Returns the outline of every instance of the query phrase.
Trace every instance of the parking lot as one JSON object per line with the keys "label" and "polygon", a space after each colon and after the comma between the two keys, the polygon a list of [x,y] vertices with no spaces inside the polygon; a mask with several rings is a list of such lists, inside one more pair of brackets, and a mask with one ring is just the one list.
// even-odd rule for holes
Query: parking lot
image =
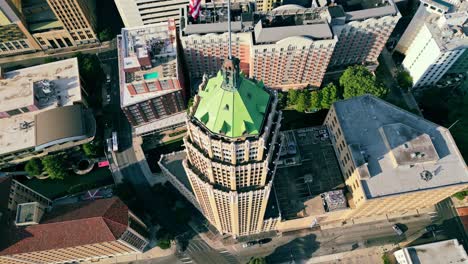
{"label": "parking lot", "polygon": [[[300,217],[307,216],[307,211],[316,211],[305,207],[314,205],[321,206],[321,203],[305,203],[308,201],[319,196],[321,193],[335,189],[344,187],[344,184],[337,160],[330,140],[326,128],[322,126],[314,127],[295,130],[285,131],[285,138],[287,138],[288,152],[283,155],[280,159],[281,161],[295,159],[295,164],[284,164],[279,166],[275,178],[275,188],[281,213],[283,219],[292,219]],[[292,148],[296,148],[295,152]]]}

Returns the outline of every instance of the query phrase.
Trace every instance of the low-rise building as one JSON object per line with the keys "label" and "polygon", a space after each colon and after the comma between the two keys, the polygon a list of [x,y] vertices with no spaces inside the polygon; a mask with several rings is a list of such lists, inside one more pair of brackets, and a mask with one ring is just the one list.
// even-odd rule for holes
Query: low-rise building
{"label": "low-rise building", "polygon": [[403,67],[408,71],[413,79],[413,87],[417,88],[433,86],[447,73],[465,73],[468,69],[466,50],[468,49],[468,1],[448,1],[422,0],[416,14],[396,47],[398,51],[403,52],[406,56],[402,63]]}
{"label": "low-rise building", "polygon": [[185,113],[185,89],[184,78],[180,62],[180,58],[177,53],[176,34],[176,27],[174,21],[132,28],[124,28],[119,36],[119,68],[121,103],[121,107],[133,128],[134,134],[141,135],[168,130],[178,127],[183,126]]}
{"label": "low-rise building", "polygon": [[[127,206],[118,198],[108,198],[57,206],[46,212],[38,212],[33,204],[21,204],[24,211],[18,209],[16,219],[17,225],[3,226],[2,238],[0,242],[0,264],[27,263],[73,263],[87,261],[96,261],[100,259],[132,254],[143,252],[148,243],[148,230],[145,224],[129,210]],[[33,214],[32,216],[24,215],[26,213]]]}
{"label": "low-rise building", "polygon": [[404,248],[397,251],[393,253],[398,263],[399,264],[438,264],[443,263],[460,264],[468,262],[468,256],[462,244],[461,246],[456,238],[451,240],[441,241],[422,245]]}
{"label": "low-rise building", "polygon": [[345,217],[356,219],[361,218],[397,215],[426,208],[430,208],[442,200],[468,187],[468,172],[466,164],[449,130],[386,102],[371,95],[365,95],[334,103],[327,116],[324,123],[328,128],[345,182],[348,192],[348,199],[351,209]]}
{"label": "low-rise building", "polygon": [[94,138],[96,126],[93,114],[85,106],[85,101],[82,97],[77,58],[74,58],[4,73],[0,79],[0,125],[1,129],[0,134],[0,167],[23,162],[33,157],[40,157],[49,153],[63,150],[89,142]]}

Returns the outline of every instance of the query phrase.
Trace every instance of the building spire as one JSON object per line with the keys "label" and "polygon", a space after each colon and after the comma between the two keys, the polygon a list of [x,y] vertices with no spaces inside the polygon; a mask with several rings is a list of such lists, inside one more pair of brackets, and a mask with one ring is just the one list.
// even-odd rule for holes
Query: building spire
{"label": "building spire", "polygon": [[232,58],[232,49],[231,32],[231,1],[229,0],[227,1],[228,7],[228,48],[229,50],[228,55],[228,59],[231,60]]}

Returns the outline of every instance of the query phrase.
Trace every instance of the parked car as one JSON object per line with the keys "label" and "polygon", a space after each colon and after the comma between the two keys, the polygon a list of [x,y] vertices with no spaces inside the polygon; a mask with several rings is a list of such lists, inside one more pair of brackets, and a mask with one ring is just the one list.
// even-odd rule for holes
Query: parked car
{"label": "parked car", "polygon": [[111,101],[111,97],[109,93],[108,95],[107,93],[106,98],[107,103],[109,103]]}
{"label": "parked car", "polygon": [[253,241],[252,241],[250,242],[249,242],[242,244],[242,247],[245,248],[253,246],[257,243]]}
{"label": "parked car", "polygon": [[437,229],[437,225],[433,224],[430,225],[425,227],[425,231],[428,232],[436,231]]}
{"label": "parked car", "polygon": [[106,82],[109,83],[111,82],[111,79],[109,74],[107,74],[106,77]]}
{"label": "parked car", "polygon": [[265,238],[257,241],[259,245],[260,244],[261,245],[266,244],[272,241],[272,239],[270,238]]}
{"label": "parked car", "polygon": [[392,228],[397,234],[398,235],[400,236],[404,233],[400,227],[396,224],[392,226]]}

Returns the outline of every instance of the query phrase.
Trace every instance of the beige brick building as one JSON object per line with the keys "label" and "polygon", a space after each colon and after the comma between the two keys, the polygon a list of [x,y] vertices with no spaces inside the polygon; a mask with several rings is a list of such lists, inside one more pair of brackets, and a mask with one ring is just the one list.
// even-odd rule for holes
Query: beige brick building
{"label": "beige brick building", "polygon": [[395,214],[400,215],[406,212],[430,207],[459,191],[468,187],[468,171],[465,163],[448,129],[437,125],[396,107],[380,99],[369,95],[365,95],[335,103],[326,117],[325,124],[329,129],[331,136],[349,194],[350,210],[344,218],[353,219]]}
{"label": "beige brick building", "polygon": [[[281,113],[276,110],[277,99],[275,94],[271,94],[264,89],[262,84],[248,79],[239,73],[239,63],[236,59],[232,61],[226,60],[225,64],[217,76],[209,79],[205,77],[190,113],[187,122],[188,131],[184,141],[188,158],[182,163],[199,207],[210,222],[222,233],[236,237],[274,230],[277,223],[280,219],[278,213],[271,213],[271,208],[277,208],[275,200],[271,198],[273,179],[276,167],[273,162],[277,158],[279,129],[280,125]],[[190,195],[185,195],[190,199]]]}

